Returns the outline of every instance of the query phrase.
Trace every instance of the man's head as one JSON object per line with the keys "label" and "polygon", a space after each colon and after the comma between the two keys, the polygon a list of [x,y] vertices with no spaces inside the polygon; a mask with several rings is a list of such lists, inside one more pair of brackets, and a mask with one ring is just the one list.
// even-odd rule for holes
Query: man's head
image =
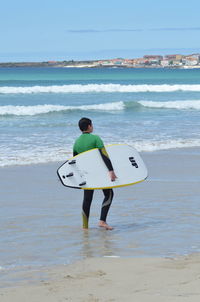
{"label": "man's head", "polygon": [[87,118],[84,117],[80,119],[78,124],[81,131],[83,132],[87,132],[91,133],[93,131],[93,127],[92,122],[89,118]]}

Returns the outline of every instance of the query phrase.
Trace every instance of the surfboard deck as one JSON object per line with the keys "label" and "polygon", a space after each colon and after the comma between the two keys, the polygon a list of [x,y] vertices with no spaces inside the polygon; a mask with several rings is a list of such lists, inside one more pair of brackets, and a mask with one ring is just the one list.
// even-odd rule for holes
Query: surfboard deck
{"label": "surfboard deck", "polygon": [[128,145],[124,144],[117,144],[113,145],[109,145],[105,146],[107,152],[112,163],[117,178],[115,181],[111,181],[110,179],[108,170],[102,158],[98,149],[93,149],[79,154],[73,157],[68,160],[58,168],[57,173],[59,178],[61,182],[64,186],[78,189],[91,190],[122,187],[135,184],[143,181],[147,178],[148,174],[147,169],[141,157],[137,151],[132,147]]}

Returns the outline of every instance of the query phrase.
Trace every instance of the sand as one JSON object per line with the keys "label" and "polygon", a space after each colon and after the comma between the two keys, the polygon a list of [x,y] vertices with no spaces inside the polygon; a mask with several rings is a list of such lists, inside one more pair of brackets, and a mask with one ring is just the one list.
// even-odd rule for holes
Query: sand
{"label": "sand", "polygon": [[174,302],[179,301],[196,302],[200,302],[200,254],[195,254],[185,257],[179,257],[175,259],[149,258],[134,258],[130,259],[112,258],[93,258],[84,260],[71,265],[49,270],[48,275],[49,280],[39,280],[35,284],[31,284],[26,283],[15,288],[5,288],[0,290],[0,302],[27,302],[36,302],[40,301],[47,302],[77,301],[86,302],[126,302],[134,301],[143,302]]}

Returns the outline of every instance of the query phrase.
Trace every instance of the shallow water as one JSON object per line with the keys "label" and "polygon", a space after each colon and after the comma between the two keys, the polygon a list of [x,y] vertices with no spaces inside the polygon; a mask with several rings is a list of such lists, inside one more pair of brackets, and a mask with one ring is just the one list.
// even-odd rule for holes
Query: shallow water
{"label": "shallow water", "polygon": [[[143,157],[148,166],[149,174],[147,181],[137,185],[115,190],[115,197],[109,215],[108,222],[114,227],[114,231],[106,231],[97,227],[102,199],[102,192],[97,190],[92,204],[89,230],[85,231],[81,230],[81,209],[82,191],[64,188],[57,180],[55,172],[59,164],[38,165],[23,167],[4,168],[0,170],[2,182],[0,229],[0,263],[2,284],[12,283],[14,279],[13,274],[25,270],[32,270],[44,267],[67,264],[86,257],[147,257],[151,256],[172,257],[200,251],[199,231],[200,223],[199,197],[200,193],[199,180],[200,154],[198,149],[183,149],[181,150],[166,151],[151,153],[144,153]],[[19,273],[15,278],[15,282],[21,278]]]}

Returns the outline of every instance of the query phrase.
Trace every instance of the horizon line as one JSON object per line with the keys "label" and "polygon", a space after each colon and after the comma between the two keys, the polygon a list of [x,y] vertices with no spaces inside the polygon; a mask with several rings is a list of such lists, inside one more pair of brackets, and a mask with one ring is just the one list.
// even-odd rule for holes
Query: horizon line
{"label": "horizon line", "polygon": [[78,34],[90,34],[101,33],[126,32],[136,32],[155,31],[200,31],[200,27],[172,27],[170,28],[166,27],[160,28],[134,28],[130,29],[126,28],[116,28],[98,29],[89,29],[91,28],[85,29],[67,29],[66,31],[67,33]]}

